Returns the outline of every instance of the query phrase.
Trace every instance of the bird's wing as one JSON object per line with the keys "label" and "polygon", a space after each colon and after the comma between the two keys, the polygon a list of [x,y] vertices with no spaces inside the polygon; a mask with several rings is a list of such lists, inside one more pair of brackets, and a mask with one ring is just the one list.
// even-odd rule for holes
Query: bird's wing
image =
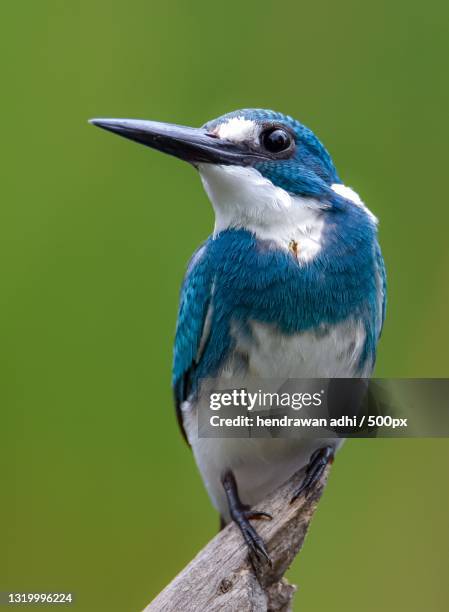
{"label": "bird's wing", "polygon": [[183,426],[181,408],[181,404],[188,398],[195,373],[201,358],[201,354],[208,335],[208,315],[211,299],[211,293],[213,282],[213,274],[207,256],[207,241],[195,252],[191,259],[182,285],[180,299],[174,349],[173,375],[172,379],[177,417],[182,432],[187,442],[187,437]]}
{"label": "bird's wing", "polygon": [[380,248],[377,244],[376,255],[376,261],[380,278],[381,292],[381,301],[380,324],[379,329],[378,338],[380,338],[385,319],[386,312],[387,290],[387,286],[386,271],[384,261],[381,252]]}

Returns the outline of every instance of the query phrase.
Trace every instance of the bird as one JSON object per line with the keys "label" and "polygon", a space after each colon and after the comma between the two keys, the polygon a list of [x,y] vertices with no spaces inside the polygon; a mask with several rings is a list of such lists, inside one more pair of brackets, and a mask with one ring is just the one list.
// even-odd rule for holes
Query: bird
{"label": "bird", "polygon": [[342,443],[341,439],[209,438],[198,436],[198,413],[201,408],[202,381],[226,375],[253,376],[260,378],[369,378],[373,372],[386,309],[386,271],[378,239],[378,221],[357,193],[342,182],[328,151],[312,130],[287,114],[256,108],[233,111],[208,122],[199,128],[139,119],[93,119],[89,122],[108,131],[186,161],[198,171],[216,219],[212,233],[192,255],[182,284],[174,347],[173,384],[177,417],[183,434],[190,445],[210,499],[220,515],[222,526],[235,521],[251,554],[270,563],[269,551],[251,521],[272,517],[257,507],[265,497],[301,469],[303,476],[290,501],[309,494]]}

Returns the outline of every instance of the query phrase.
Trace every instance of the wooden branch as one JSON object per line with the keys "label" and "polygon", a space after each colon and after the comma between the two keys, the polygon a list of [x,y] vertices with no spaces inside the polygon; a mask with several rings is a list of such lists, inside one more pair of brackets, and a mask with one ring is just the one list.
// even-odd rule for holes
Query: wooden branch
{"label": "wooden branch", "polygon": [[312,518],[326,483],[329,470],[329,466],[308,498],[301,497],[290,505],[290,501],[294,490],[303,477],[303,471],[298,472],[256,508],[271,513],[274,520],[253,522],[258,532],[264,540],[272,561],[272,567],[255,559],[250,559],[241,535],[235,524],[230,524],[211,540],[198,554],[146,608],[143,612],[235,612],[289,612],[296,587],[288,583],[283,576],[302,546]]}

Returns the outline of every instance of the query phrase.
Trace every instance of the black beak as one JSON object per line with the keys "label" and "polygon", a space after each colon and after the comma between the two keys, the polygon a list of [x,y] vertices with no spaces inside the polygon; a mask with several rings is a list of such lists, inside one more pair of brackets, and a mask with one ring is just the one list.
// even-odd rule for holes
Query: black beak
{"label": "black beak", "polygon": [[238,144],[217,137],[203,128],[194,128],[165,123],[144,120],[122,119],[91,119],[90,123],[104,129],[163,152],[177,157],[193,164],[206,163],[233,165],[250,165],[256,161],[265,159],[261,154],[244,144]]}

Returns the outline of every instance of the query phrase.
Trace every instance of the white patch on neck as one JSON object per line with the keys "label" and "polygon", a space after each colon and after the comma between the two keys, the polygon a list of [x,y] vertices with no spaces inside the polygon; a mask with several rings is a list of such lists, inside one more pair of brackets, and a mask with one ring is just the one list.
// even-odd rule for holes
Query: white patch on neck
{"label": "white patch on neck", "polygon": [[335,183],[330,187],[334,192],[346,199],[349,200],[365,211],[372,221],[376,224],[378,224],[378,220],[375,216],[365,205],[358,194],[351,188],[340,183]]}
{"label": "white patch on neck", "polygon": [[234,117],[224,123],[218,125],[214,132],[219,138],[226,139],[233,142],[238,143],[245,141],[256,141],[259,134],[260,128],[256,122],[246,119],[243,117]]}
{"label": "white patch on neck", "polygon": [[288,251],[293,241],[297,243],[297,256],[299,263],[305,263],[312,260],[321,249],[321,240],[324,223],[322,203],[312,198],[305,198],[291,195],[261,175],[256,169],[248,167],[199,164],[199,171],[205,189],[212,203],[215,213],[215,221],[214,235],[228,228],[243,228],[253,233],[260,239],[273,241]]}

